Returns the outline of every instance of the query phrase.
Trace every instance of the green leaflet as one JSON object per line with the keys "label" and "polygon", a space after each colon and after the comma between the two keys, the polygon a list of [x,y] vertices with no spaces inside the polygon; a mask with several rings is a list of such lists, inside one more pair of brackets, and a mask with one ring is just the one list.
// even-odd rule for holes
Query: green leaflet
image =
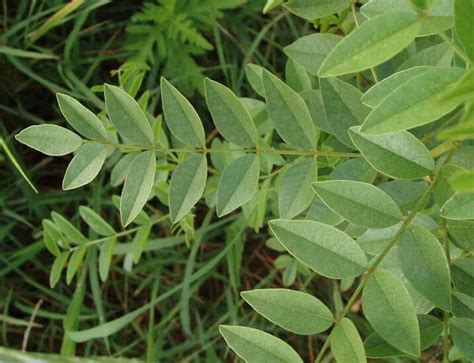
{"label": "green leaflet", "polygon": [[67,121],[74,129],[85,137],[92,140],[99,141],[103,141],[107,139],[106,131],[100,119],[91,111],[85,107],[78,101],[71,97],[65,94],[58,93],[57,98],[58,104],[62,114],[63,114]]}
{"label": "green leaflet", "polygon": [[368,279],[362,294],[362,301],[364,313],[367,319],[377,333],[386,341],[391,345],[403,352],[416,356],[420,356],[420,332],[416,314],[409,294],[402,281],[390,272],[379,270],[371,275]]}
{"label": "green leaflet", "polygon": [[320,129],[326,132],[326,133],[333,134],[333,131],[330,126],[327,119],[324,109],[320,90],[310,90],[301,92],[300,95],[304,101],[307,106],[316,129]]}
{"label": "green leaflet", "polygon": [[240,326],[235,326],[219,325],[219,331],[227,343],[236,353],[240,357],[247,362],[298,363],[304,362],[293,349],[292,347],[282,340],[267,333],[256,329]]}
{"label": "green leaflet", "polygon": [[220,178],[217,193],[217,215],[220,217],[229,213],[249,201],[257,190],[259,174],[260,170],[258,158],[253,154],[247,154],[236,159],[229,164],[224,170]]}
{"label": "green leaflet", "polygon": [[63,179],[62,186],[63,190],[71,190],[80,187],[89,183],[98,175],[104,163],[107,153],[106,146],[102,144],[86,143],[79,148],[77,153],[71,161],[68,166]]}
{"label": "green leaflet", "polygon": [[457,173],[450,178],[450,184],[454,191],[459,192],[474,192],[474,170],[465,170],[467,171],[462,171]]}
{"label": "green leaflet", "polygon": [[336,45],[341,41],[342,37],[334,34],[326,33],[315,33],[297,39],[297,40],[283,49],[287,56],[295,62],[304,68],[313,75],[317,75],[320,67],[323,61]]}
{"label": "green leaflet", "polygon": [[431,173],[434,167],[434,162],[430,152],[421,141],[407,131],[403,131],[384,135],[376,135],[364,134],[360,132],[360,127],[351,127],[349,134],[354,144],[368,162],[376,169],[382,173],[394,178],[407,179],[418,179]]}
{"label": "green leaflet", "polygon": [[448,263],[442,247],[438,240],[428,231],[422,227],[412,225],[401,235],[398,250],[398,258],[400,266],[407,279],[413,287],[436,306],[446,311],[451,311],[451,281]]}
{"label": "green leaflet", "polygon": [[[442,322],[433,316],[429,315],[418,315],[418,319],[420,330],[420,335],[421,349],[426,349],[436,342],[443,330],[443,326]],[[401,356],[406,355],[406,353],[400,351],[383,340],[378,334],[374,332],[368,337],[364,343],[365,349],[368,357],[377,359]]]}
{"label": "green leaflet", "polygon": [[457,348],[464,354],[466,358],[470,360],[474,360],[474,319],[462,318],[454,318],[450,320],[451,334],[454,342]]}
{"label": "green leaflet", "polygon": [[441,98],[449,91],[448,87],[459,79],[463,74],[465,70],[458,68],[434,68],[414,77],[397,88],[379,103],[375,109],[370,113],[364,122],[361,129],[362,132],[373,134],[378,134],[394,132],[409,129],[432,122],[454,109],[459,103],[455,100],[440,102]]}
{"label": "green leaflet", "polygon": [[66,237],[67,241],[79,245],[85,244],[87,241],[86,237],[75,227],[65,218],[60,214],[54,211],[51,214],[53,220],[56,225],[61,233]]}
{"label": "green leaflet", "polygon": [[353,126],[362,124],[362,123],[369,113],[370,109],[361,103],[362,94],[358,89],[351,85],[336,78],[331,78],[327,79],[320,79],[321,94],[325,113],[329,126],[332,130],[334,135],[344,144],[352,148],[353,145],[348,133],[349,128]]}
{"label": "green leaflet", "polygon": [[286,170],[281,179],[279,188],[278,197],[280,217],[282,218],[291,219],[309,207],[314,197],[314,194],[311,187],[311,183],[316,181],[318,172],[316,159],[312,159],[308,158],[298,162],[292,165]]}
{"label": "green leaflet", "polygon": [[123,183],[129,171],[134,159],[138,155],[135,153],[128,153],[123,156],[114,166],[111,172],[110,181],[112,186],[114,187],[118,186]]}
{"label": "green leaflet", "polygon": [[408,81],[417,76],[434,68],[425,66],[418,66],[395,73],[379,82],[375,84],[368,90],[362,95],[361,101],[365,104],[373,108],[375,108],[380,102],[397,88]]}
{"label": "green leaflet", "polygon": [[401,65],[399,66],[398,70],[400,71],[415,68],[413,67],[424,66],[450,67],[453,59],[453,51],[452,46],[444,42],[439,44],[426,48],[417,53],[411,57]]}
{"label": "green leaflet", "polygon": [[57,228],[55,224],[51,221],[47,219],[42,219],[43,235],[43,239],[45,246],[48,250],[51,253],[55,256],[58,257],[61,253],[58,247],[58,243],[62,243],[63,238],[60,232]]}
{"label": "green leaflet", "polygon": [[264,68],[258,65],[250,63],[249,63],[245,66],[245,70],[246,76],[251,86],[256,93],[261,96],[264,97],[265,93],[262,81],[262,74],[264,70]]}
{"label": "green leaflet", "polygon": [[103,242],[100,247],[100,252],[98,261],[99,269],[99,275],[102,281],[106,281],[108,276],[111,262],[116,242],[116,238],[112,237]]}
{"label": "green leaflet", "polygon": [[83,141],[77,134],[65,128],[56,125],[48,124],[36,125],[27,127],[15,136],[16,140],[38,151],[50,156],[62,156],[71,153],[79,148]]}
{"label": "green leaflet", "polygon": [[273,233],[286,249],[291,254],[305,265],[322,275],[327,277],[340,279],[347,277],[356,277],[364,272],[367,264],[366,258],[363,252],[354,240],[343,232],[333,227],[317,222],[312,221],[288,220],[277,219],[269,222],[270,227]]}
{"label": "green leaflet", "polygon": [[329,180],[350,180],[363,182],[368,183],[372,183],[377,175],[377,171],[363,158],[352,158],[341,162],[334,169],[329,176]]}
{"label": "green leaflet", "polygon": [[397,12],[377,16],[365,22],[346,37],[337,45],[324,61],[319,71],[319,77],[332,77],[364,70],[382,63],[395,55],[405,48],[414,40],[420,29],[421,25],[417,16],[407,12]]}
{"label": "green leaflet", "polygon": [[331,340],[331,349],[334,355],[336,362],[341,363],[351,362],[352,363],[363,363],[367,361],[363,343],[355,326],[349,318],[343,318],[335,328]]}
{"label": "green leaflet", "polygon": [[203,127],[199,116],[191,104],[176,88],[163,77],[161,79],[161,92],[163,112],[167,126],[176,138],[186,145],[197,147],[205,147],[205,136]]}
{"label": "green leaflet", "polygon": [[361,182],[344,180],[335,180],[331,181],[317,182],[312,184],[314,190],[326,205],[342,217],[355,224],[369,228],[382,228],[391,226],[399,222],[402,216],[402,213],[394,201],[384,192],[371,184]]}
{"label": "green leaflet", "polygon": [[459,292],[453,292],[452,299],[452,305],[453,307],[452,312],[455,317],[463,318],[467,318],[474,319],[474,298],[466,294]]}
{"label": "green leaflet", "polygon": [[213,120],[216,127],[219,131],[226,139],[235,144],[245,148],[255,147],[258,141],[257,131],[250,115],[236,95],[230,89],[223,85],[210,79],[206,78],[205,83],[205,92],[207,104]]}
{"label": "green leaflet", "polygon": [[120,88],[112,85],[105,84],[104,88],[105,100],[108,115],[120,134],[128,141],[142,145],[153,145],[154,141],[153,131],[145,114],[136,101],[126,92]]}
{"label": "green leaflet", "polygon": [[207,174],[207,162],[205,154],[194,154],[187,157],[175,170],[171,178],[170,185],[169,199],[170,213],[171,220],[175,223],[182,219],[200,199],[205,189]]}
{"label": "green leaflet", "polygon": [[58,282],[61,276],[61,274],[66,264],[68,258],[70,254],[70,251],[67,251],[60,254],[60,255],[56,257],[51,268],[49,280],[49,284],[51,288],[54,288]]}
{"label": "green leaflet", "polygon": [[318,137],[308,109],[302,98],[294,91],[277,77],[265,70],[262,75],[265,92],[265,96],[269,115],[278,133],[283,140],[296,148],[308,150],[316,147]]}
{"label": "green leaflet", "polygon": [[285,70],[285,76],[286,84],[295,91],[299,93],[303,91],[312,89],[312,81],[307,71],[300,65],[295,62],[291,59],[288,59],[286,63]]}
{"label": "green leaflet", "polygon": [[471,0],[456,0],[454,6],[454,18],[456,35],[463,47],[467,55],[472,62],[474,59],[474,34],[472,30],[472,14],[474,14],[474,2]]}
{"label": "green leaflet", "polygon": [[137,155],[132,164],[124,185],[120,201],[120,212],[122,224],[124,227],[132,222],[142,209],[148,198],[153,185],[156,169],[156,162],[155,153],[151,151],[146,151]]}
{"label": "green leaflet", "polygon": [[66,283],[69,285],[79,268],[82,261],[89,246],[85,244],[80,246],[77,249],[72,252],[71,257],[69,261],[67,266],[66,277]]}
{"label": "green leaflet", "polygon": [[241,292],[242,298],[255,310],[273,323],[280,326],[285,329],[294,333],[304,335],[311,335],[319,333],[329,328],[333,322],[333,317],[329,309],[318,299],[306,293],[298,291],[286,289],[273,288],[271,289],[258,289]]}
{"label": "green leaflet", "polygon": [[455,260],[451,267],[451,274],[454,285],[459,291],[468,295],[474,297],[474,290],[471,288],[474,284],[474,259],[470,258],[460,258]]}
{"label": "green leaflet", "polygon": [[112,226],[93,210],[91,208],[84,206],[79,206],[79,213],[81,217],[93,231],[102,236],[110,236],[116,233]]}
{"label": "green leaflet", "polygon": [[447,220],[447,227],[451,242],[460,248],[466,251],[474,250],[474,221],[470,220]]}
{"label": "green leaflet", "polygon": [[[420,16],[421,28],[418,36],[425,36],[435,34],[441,31],[451,28],[453,23],[453,2],[444,0],[432,0],[428,14],[423,14],[422,18]],[[363,15],[369,18],[371,18],[381,14],[403,11],[413,14],[416,12],[410,7],[409,1],[403,0],[371,0],[360,9]]]}
{"label": "green leaflet", "polygon": [[312,20],[325,17],[332,14],[338,13],[347,8],[349,4],[347,0],[290,0],[283,5],[288,9],[288,10],[298,16],[308,20]]}
{"label": "green leaflet", "polygon": [[474,219],[474,192],[458,192],[451,197],[441,208],[441,216],[447,219],[456,220],[463,220]]}

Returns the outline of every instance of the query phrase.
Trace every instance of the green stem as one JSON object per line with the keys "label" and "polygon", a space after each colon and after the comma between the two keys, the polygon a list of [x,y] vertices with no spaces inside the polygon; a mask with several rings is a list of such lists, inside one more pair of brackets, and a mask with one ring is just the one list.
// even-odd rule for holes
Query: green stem
{"label": "green stem", "polygon": [[[335,328],[339,323],[348,313],[355,302],[361,293],[371,275],[375,272],[377,268],[389,252],[396,244],[401,236],[409,226],[419,211],[423,208],[435,186],[441,169],[441,168],[433,175],[431,184],[425,191],[417,203],[413,210],[403,222],[398,230],[375,260],[371,264],[366,272],[363,276],[359,284],[347,303],[346,304],[340,314],[336,317],[334,326],[316,358],[315,363],[320,363],[324,354],[329,347],[331,338]],[[445,165],[451,158],[456,149],[454,144],[449,155],[444,162]]]}
{"label": "green stem", "polygon": [[[322,151],[314,149],[310,150],[286,150],[270,148],[237,148],[233,149],[215,148],[210,149],[206,148],[181,149],[177,148],[169,148],[154,146],[147,147],[136,145],[127,145],[117,144],[108,141],[100,143],[107,146],[111,146],[121,150],[124,153],[130,152],[151,151],[167,153],[169,154],[174,153],[240,153],[244,152],[261,154],[259,153],[286,155],[305,156],[328,157],[361,157],[360,153],[329,151]],[[85,140],[88,142],[97,143],[97,141],[93,141]]]}

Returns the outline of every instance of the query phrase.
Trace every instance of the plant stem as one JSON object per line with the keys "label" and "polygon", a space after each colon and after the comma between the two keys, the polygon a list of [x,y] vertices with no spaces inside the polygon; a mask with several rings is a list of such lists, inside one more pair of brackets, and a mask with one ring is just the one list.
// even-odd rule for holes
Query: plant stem
{"label": "plant stem", "polygon": [[[401,236],[409,226],[418,213],[424,206],[435,186],[441,169],[441,168],[433,175],[431,185],[428,187],[420,198],[413,210],[403,222],[398,230],[375,260],[371,264],[366,272],[363,276],[359,284],[339,315],[336,318],[332,329],[316,358],[315,363],[320,363],[324,354],[329,347],[331,338],[335,328],[339,323],[347,314],[361,293],[371,275],[375,272],[377,268],[389,252],[396,244]],[[456,149],[454,144],[449,155],[444,162],[445,165],[451,158]]]}
{"label": "plant stem", "polygon": [[[449,335],[450,337],[449,330],[449,312],[445,310],[443,320],[444,326],[443,349],[443,363],[449,363],[449,348],[450,342]],[[444,248],[446,257],[448,262],[448,266],[450,266],[451,262],[449,242],[447,228],[446,220],[443,220],[444,244]]]}

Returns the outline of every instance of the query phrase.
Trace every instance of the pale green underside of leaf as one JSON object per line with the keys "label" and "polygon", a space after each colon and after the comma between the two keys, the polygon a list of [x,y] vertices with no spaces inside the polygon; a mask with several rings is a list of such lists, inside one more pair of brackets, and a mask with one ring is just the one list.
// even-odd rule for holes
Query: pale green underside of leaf
{"label": "pale green underside of leaf", "polygon": [[62,113],[70,125],[78,132],[86,138],[97,141],[104,141],[107,137],[105,129],[99,118],[91,111],[85,107],[78,101],[67,95],[58,93],[57,96],[58,105]]}
{"label": "pale green underside of leaf", "polygon": [[203,194],[206,183],[207,173],[207,161],[204,154],[194,154],[187,157],[175,170],[171,178],[169,198],[170,214],[171,220],[175,223],[184,217],[199,200]]}
{"label": "pale green underside of leaf", "polygon": [[350,73],[359,72],[382,63],[395,55],[406,47],[414,40],[420,29],[421,23],[416,15],[405,12],[395,12],[397,13],[384,14],[368,20],[342,40],[327,57],[321,66],[319,73],[320,77],[332,77]]}
{"label": "pale green underside of leaf", "polygon": [[441,209],[441,216],[447,219],[456,220],[463,220],[474,219],[474,192],[458,192],[451,197],[443,206]]}
{"label": "pale green underside of leaf", "polygon": [[392,199],[384,192],[371,184],[354,181],[344,180],[333,180],[313,183],[313,188],[318,195],[328,207],[345,219],[358,225],[369,228],[382,228],[391,226],[399,222],[402,216],[400,209]]}
{"label": "pale green underside of leaf", "polygon": [[265,93],[263,86],[262,79],[262,74],[264,70],[264,68],[260,66],[255,64],[250,63],[245,66],[245,72],[248,80],[251,86],[256,93],[261,96],[264,97]]}
{"label": "pale green underside of leaf", "polygon": [[230,347],[246,362],[264,362],[287,363],[302,363],[303,361],[293,349],[292,347],[282,340],[267,333],[256,329],[239,326],[231,326],[221,325],[219,328],[220,332]]}
{"label": "pale green underside of leaf", "polygon": [[110,236],[116,233],[112,226],[93,210],[91,208],[84,206],[79,206],[79,213],[82,219],[86,222],[89,227],[97,233],[102,236]]}
{"label": "pale green underside of leaf", "polygon": [[216,127],[223,136],[231,142],[242,147],[254,147],[258,142],[258,138],[256,129],[252,119],[248,112],[235,94],[230,89],[223,85],[210,79],[205,79],[205,86],[206,101]]}
{"label": "pale green underside of leaf", "polygon": [[155,153],[151,151],[147,151],[139,154],[134,160],[131,166],[123,188],[120,203],[120,213],[123,226],[126,226],[131,223],[142,209],[148,198],[153,185],[156,169],[156,162]]}
{"label": "pale green underside of leaf", "polygon": [[448,87],[459,79],[463,75],[464,70],[460,68],[434,68],[414,77],[397,88],[379,103],[375,109],[368,115],[362,126],[361,131],[366,133],[375,134],[380,134],[406,130],[432,122],[451,111],[458,105],[457,101],[440,102],[443,95],[449,91]]}
{"label": "pale green underside of leaf", "polygon": [[229,164],[224,170],[219,181],[217,193],[217,215],[222,216],[231,212],[250,200],[257,190],[259,174],[260,172],[259,161],[255,154],[247,154],[236,159]]}
{"label": "pale green underside of leaf", "polygon": [[51,156],[62,156],[73,152],[79,148],[83,141],[77,134],[65,128],[56,125],[48,124],[36,125],[30,126],[24,129],[18,134],[15,137],[17,141],[45,154]]}
{"label": "pale green underside of leaf", "polygon": [[170,83],[163,77],[161,79],[161,92],[163,111],[166,123],[170,130],[176,138],[186,145],[197,147],[203,147],[205,144],[205,133],[199,116],[194,108],[186,98]]}
{"label": "pale green underside of leaf", "polygon": [[316,159],[305,159],[290,166],[283,175],[280,184],[278,196],[280,216],[282,218],[291,219],[309,207],[314,197],[314,194],[311,187],[311,183],[316,181],[318,172]]}
{"label": "pale green underside of leaf", "polygon": [[382,173],[394,178],[407,179],[418,179],[431,173],[434,167],[434,162],[430,152],[421,141],[407,131],[403,131],[384,135],[376,135],[364,134],[360,132],[360,127],[351,127],[349,134],[354,144],[359,150],[366,160],[376,169]]}
{"label": "pale green underside of leaf", "polygon": [[365,270],[367,262],[364,254],[355,241],[343,232],[333,227],[315,221],[287,220],[277,219],[269,222],[272,231],[277,238],[287,250],[291,254],[307,266],[322,275],[332,278],[337,278],[354,277],[362,274]]}
{"label": "pale green underside of leaf", "polygon": [[404,352],[418,357],[420,353],[420,335],[417,317],[409,294],[402,281],[390,272],[378,270],[369,278],[363,291],[362,298],[363,308],[365,316],[376,332],[386,341],[393,346]]}
{"label": "pale green underside of leaf", "polygon": [[306,293],[294,290],[276,289],[259,289],[241,292],[241,295],[246,302],[251,305],[253,309],[273,323],[280,326],[285,329],[294,333],[304,335],[311,335],[319,333],[326,330],[332,325],[333,317],[329,309],[318,299]]}
{"label": "pale green underside of leaf", "polygon": [[324,33],[314,33],[297,39],[297,40],[283,49],[288,57],[312,74],[316,76],[323,61],[336,45],[341,41],[342,37],[334,34]]}
{"label": "pale green underside of leaf", "polygon": [[353,148],[353,144],[349,135],[348,131],[350,127],[361,124],[370,112],[370,108],[361,103],[362,94],[358,89],[351,85],[336,78],[323,79],[320,79],[321,94],[324,110],[329,126],[332,130],[332,133],[344,144],[349,147]]}
{"label": "pale green underside of leaf", "polygon": [[408,81],[417,76],[423,73],[432,69],[432,67],[424,66],[419,66],[397,72],[375,84],[368,90],[362,95],[361,101],[365,104],[373,108],[375,108],[380,102],[397,88]]}
{"label": "pale green underside of leaf", "polygon": [[399,242],[398,253],[398,259],[403,273],[414,288],[436,306],[446,311],[451,311],[451,281],[448,263],[441,245],[437,239],[428,231],[422,227],[411,225],[402,235]]}
{"label": "pale green underside of leaf", "polygon": [[107,152],[105,145],[92,143],[86,143],[79,148],[77,153],[71,161],[68,166],[63,179],[62,186],[63,190],[69,190],[77,188],[87,184],[93,180],[99,173],[104,163]]}
{"label": "pale green underside of leaf", "polygon": [[298,16],[308,20],[312,20],[325,17],[333,14],[338,13],[347,8],[349,5],[348,0],[290,0],[283,5],[288,9],[288,10]]}
{"label": "pale green underside of leaf", "polygon": [[317,141],[317,136],[311,116],[307,107],[302,98],[282,81],[267,71],[263,71],[263,82],[268,111],[270,117],[278,133],[283,140],[289,144],[297,148],[307,150],[315,148]]}
{"label": "pale green underside of leaf", "polygon": [[331,348],[337,363],[343,363],[347,362],[356,363],[364,363],[367,361],[363,343],[355,326],[349,318],[343,318],[334,329],[331,339]]}
{"label": "pale green underside of leaf", "polygon": [[106,108],[111,121],[116,126],[119,133],[127,139],[125,140],[142,145],[152,145],[154,141],[153,131],[145,114],[136,101],[125,91],[118,87],[105,84],[104,89]]}

